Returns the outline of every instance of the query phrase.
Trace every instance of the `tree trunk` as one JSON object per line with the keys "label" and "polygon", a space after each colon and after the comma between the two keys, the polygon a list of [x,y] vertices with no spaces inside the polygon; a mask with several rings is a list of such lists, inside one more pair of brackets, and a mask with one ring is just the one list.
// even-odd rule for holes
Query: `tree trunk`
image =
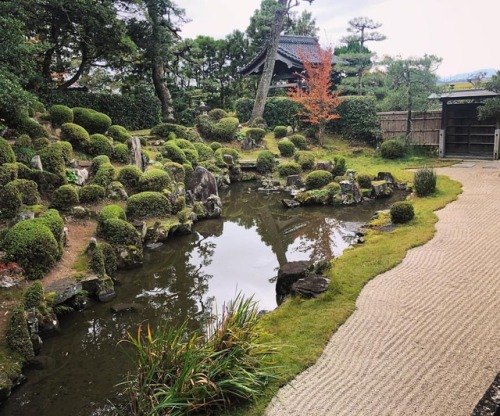
{"label": "tree trunk", "polygon": [[75,83],[79,80],[84,73],[85,67],[87,66],[88,62],[88,56],[87,49],[84,43],[81,45],[82,51],[82,56],[80,65],[76,73],[68,80],[61,84],[58,88],[58,90],[66,90]]}
{"label": "tree trunk", "polygon": [[405,145],[409,145],[410,140],[410,136],[412,129],[412,108],[413,104],[412,99],[411,81],[409,78],[408,87],[407,108],[408,106],[407,115],[406,131],[405,138]]}
{"label": "tree trunk", "polygon": [[161,115],[162,121],[173,121],[174,117],[172,103],[172,98],[169,90],[164,80],[164,70],[162,62],[155,58],[154,57],[152,64],[152,78],[155,89],[156,94],[160,100],[161,106]]}
{"label": "tree trunk", "polygon": [[280,34],[282,30],[285,17],[287,10],[288,0],[278,0],[279,6],[276,11],[271,29],[263,71],[258,87],[257,93],[251,117],[249,121],[253,121],[255,118],[263,116],[266,100],[273,75],[276,56],[279,42]]}

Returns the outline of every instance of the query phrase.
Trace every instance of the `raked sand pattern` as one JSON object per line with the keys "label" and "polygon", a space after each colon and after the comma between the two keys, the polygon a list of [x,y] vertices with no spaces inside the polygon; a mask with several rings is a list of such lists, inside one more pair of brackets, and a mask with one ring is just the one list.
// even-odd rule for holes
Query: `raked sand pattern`
{"label": "raked sand pattern", "polygon": [[500,176],[500,163],[476,162],[473,168],[445,168],[437,171],[463,183],[463,192],[459,199],[438,212],[437,231],[433,239],[423,246],[410,250],[400,265],[370,281],[359,296],[356,311],[331,339],[317,363],[279,391],[266,411],[266,416],[381,415],[469,415],[500,370]]}

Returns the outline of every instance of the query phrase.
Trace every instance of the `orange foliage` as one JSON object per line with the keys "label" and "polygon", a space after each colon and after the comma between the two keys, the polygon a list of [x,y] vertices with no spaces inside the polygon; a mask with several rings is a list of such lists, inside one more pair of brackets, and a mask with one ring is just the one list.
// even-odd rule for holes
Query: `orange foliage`
{"label": "orange foliage", "polygon": [[305,73],[297,74],[300,79],[300,86],[289,90],[289,98],[293,101],[301,105],[302,110],[297,114],[305,118],[304,120],[319,126],[319,136],[320,144],[323,144],[323,139],[326,123],[330,120],[340,118],[340,115],[336,111],[337,107],[344,100],[338,96],[340,91],[331,92],[331,77],[333,53],[331,48],[323,49],[318,46],[317,51],[312,54],[307,54],[303,51],[298,53],[301,59],[305,69]]}

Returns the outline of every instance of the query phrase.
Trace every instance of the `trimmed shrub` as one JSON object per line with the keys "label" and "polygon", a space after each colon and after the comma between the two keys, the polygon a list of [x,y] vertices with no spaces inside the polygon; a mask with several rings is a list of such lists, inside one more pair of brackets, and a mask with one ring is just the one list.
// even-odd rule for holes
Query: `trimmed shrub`
{"label": "trimmed shrub", "polygon": [[32,170],[29,167],[22,163],[18,162],[16,162],[17,170],[18,174],[17,175],[18,179],[31,179]]}
{"label": "trimmed shrub", "polygon": [[79,204],[79,198],[76,186],[70,185],[62,185],[55,191],[52,200],[51,207],[62,211],[67,210]]}
{"label": "trimmed shrub", "polygon": [[22,206],[22,196],[17,187],[5,186],[0,189],[0,216],[6,218],[11,218],[15,216],[20,210]]}
{"label": "trimmed shrub", "polygon": [[2,165],[0,165],[0,187],[4,186],[8,183],[18,178],[18,167],[16,163],[6,163]]}
{"label": "trimmed shrub", "polygon": [[391,221],[395,224],[402,224],[406,223],[410,221],[414,218],[414,210],[413,206],[410,202],[404,201],[400,201],[393,204],[390,210]]}
{"label": "trimmed shrub", "polygon": [[79,125],[86,129],[90,134],[100,133],[104,135],[111,125],[111,118],[104,114],[89,108],[75,107],[73,109],[74,119],[74,123]]}
{"label": "trimmed shrub", "polygon": [[39,151],[49,146],[50,144],[50,140],[46,138],[42,137],[44,138],[38,138],[33,140],[33,148],[38,151]]}
{"label": "trimmed shrub", "polygon": [[73,123],[66,123],[61,126],[61,132],[60,136],[61,140],[66,141],[71,143],[74,148],[86,151],[87,147],[90,142],[90,137],[88,132],[83,127]]}
{"label": "trimmed shrub", "polygon": [[166,196],[158,192],[141,192],[130,197],[127,202],[126,213],[128,217],[136,218],[159,217],[165,216],[171,214],[171,205]]}
{"label": "trimmed shrub", "polygon": [[19,119],[18,124],[17,131],[22,134],[27,134],[33,139],[44,137],[47,138],[50,136],[48,131],[41,125],[36,121],[28,117]]}
{"label": "trimmed shrub", "polygon": [[149,191],[160,192],[170,187],[171,183],[171,179],[168,173],[163,170],[157,169],[150,169],[142,174],[139,180],[139,188],[141,192]]}
{"label": "trimmed shrub", "polygon": [[79,191],[79,199],[81,203],[95,203],[100,201],[104,199],[106,194],[105,188],[99,185],[95,184],[87,184],[82,187]]}
{"label": "trimmed shrub", "polygon": [[290,135],[289,139],[295,146],[297,149],[302,150],[307,150],[307,143],[306,139],[303,135],[299,134],[295,134],[291,136]]}
{"label": "trimmed shrub", "polygon": [[21,195],[21,199],[23,204],[30,205],[34,205],[40,203],[40,196],[38,191],[38,187],[37,183],[31,180],[25,179],[17,179],[12,181],[5,185],[4,189],[7,190],[9,195],[9,188],[16,188]]}
{"label": "trimmed shrub", "polygon": [[346,161],[344,157],[342,156],[334,156],[334,165],[332,173],[334,177],[337,176],[341,176],[345,174],[346,172]]}
{"label": "trimmed shrub", "polygon": [[49,108],[49,113],[51,124],[55,127],[59,127],[66,123],[73,123],[74,118],[72,109],[64,105],[54,105]]}
{"label": "trimmed shrub", "polygon": [[185,155],[188,163],[189,163],[194,167],[196,167],[198,164],[198,153],[196,150],[192,149],[183,149]]}
{"label": "trimmed shrub", "polygon": [[140,169],[133,165],[128,165],[119,170],[117,177],[117,180],[123,184],[127,190],[137,190],[139,186],[139,180],[143,174]]}
{"label": "trimmed shrub", "polygon": [[254,100],[249,98],[240,98],[235,101],[234,107],[236,114],[237,118],[242,122],[245,123],[250,119],[253,108],[254,102]]}
{"label": "trimmed shrub", "polygon": [[87,151],[92,156],[103,155],[112,156],[114,149],[113,145],[107,137],[101,134],[94,134],[90,136],[90,140]]}
{"label": "trimmed shrub", "polygon": [[382,157],[386,159],[397,159],[403,157],[405,152],[405,148],[403,144],[396,140],[387,140],[382,143],[380,150]]}
{"label": "trimmed shrub", "polygon": [[283,139],[278,142],[278,148],[282,157],[292,157],[295,152],[295,146],[290,140],[286,139]]}
{"label": "trimmed shrub", "polygon": [[106,273],[103,253],[102,248],[98,243],[92,250],[90,254],[89,267],[100,279],[106,278]]}
{"label": "trimmed shrub", "polygon": [[284,176],[295,175],[300,174],[301,170],[301,168],[299,164],[295,162],[283,162],[285,163],[280,163],[277,168],[278,171],[280,176]]}
{"label": "trimmed shrub", "polygon": [[63,178],[66,178],[66,174],[65,161],[62,148],[56,145],[50,145],[39,152],[42,163],[43,169],[50,172],[60,176]]}
{"label": "trimmed shrub", "polygon": [[164,169],[171,175],[175,182],[184,182],[185,178],[185,171],[184,166],[180,164],[175,162],[168,162],[164,165]]}
{"label": "trimmed shrub", "polygon": [[199,161],[203,161],[210,160],[214,157],[214,151],[210,147],[205,144],[200,142],[193,143],[195,148],[198,153],[198,157]]}
{"label": "trimmed shrub", "polygon": [[257,165],[256,167],[258,172],[262,174],[271,173],[275,168],[276,164],[276,160],[274,154],[270,151],[265,150],[265,151],[260,152],[257,157]]}
{"label": "trimmed shrub", "polygon": [[62,155],[65,163],[67,164],[73,160],[73,148],[70,142],[64,141],[58,141],[53,143],[50,145],[61,149]]}
{"label": "trimmed shrub", "polygon": [[182,166],[183,166],[185,174],[185,177],[184,182],[186,189],[190,189],[191,187],[194,171],[193,167],[188,163],[184,163]]}
{"label": "trimmed shrub", "polygon": [[436,191],[437,176],[433,169],[425,168],[418,169],[414,177],[414,186],[417,196],[421,197],[431,195]]}
{"label": "trimmed shrub", "polygon": [[300,165],[303,170],[309,170],[313,168],[315,160],[314,154],[308,151],[299,151],[295,152],[294,157],[295,161]]}
{"label": "trimmed shrub", "polygon": [[8,232],[5,238],[3,245],[9,261],[15,261],[23,268],[28,279],[33,280],[42,278],[53,266],[59,256],[59,246],[53,234],[49,228],[41,222],[36,220],[25,220],[14,225]]}
{"label": "trimmed shrub", "polygon": [[172,207],[172,213],[175,214],[176,214],[183,210],[186,206],[186,198],[183,196],[179,196],[175,201]]}
{"label": "trimmed shrub", "polygon": [[208,140],[213,140],[214,138],[214,122],[206,115],[201,115],[196,118],[196,120],[195,125],[197,130],[203,139]]}
{"label": "trimmed shrub", "polygon": [[117,267],[117,259],[116,254],[112,246],[106,242],[102,242],[97,245],[102,251],[103,255],[104,265],[105,271],[108,276],[112,276],[116,273]]}
{"label": "trimmed shrub", "polygon": [[330,172],[323,170],[315,170],[307,175],[305,179],[306,189],[320,189],[328,184],[333,181],[333,176]]}
{"label": "trimmed shrub", "polygon": [[239,121],[236,117],[226,117],[223,118],[213,126],[213,137],[217,140],[224,142],[229,142],[235,139],[235,135],[238,129]]}
{"label": "trimmed shrub", "polygon": [[7,344],[10,349],[20,355],[23,361],[29,361],[35,357],[33,346],[30,337],[27,321],[26,313],[22,304],[19,304],[12,312],[7,328],[6,337]]}
{"label": "trimmed shrub", "polygon": [[64,222],[58,211],[55,209],[49,209],[41,216],[36,219],[36,221],[39,221],[50,229],[59,246],[59,255],[57,258],[58,260],[63,253],[64,235]]}
{"label": "trimmed shrub", "polygon": [[133,225],[126,221],[116,218],[112,218],[105,221],[105,225],[102,229],[102,238],[114,246],[131,246],[142,247],[142,240],[140,234]]}
{"label": "trimmed shrub", "polygon": [[331,198],[340,193],[341,192],[341,188],[339,183],[337,182],[331,182],[324,187],[324,188],[328,193],[328,194]]}
{"label": "trimmed shrub", "polygon": [[225,165],[224,159],[224,155],[229,155],[233,157],[233,160],[236,164],[239,160],[240,156],[236,149],[228,147],[220,147],[222,148],[218,148],[215,152],[215,158],[218,164]]}
{"label": "trimmed shrub", "polygon": [[279,126],[279,125],[275,127],[273,131],[274,133],[274,137],[277,139],[283,138],[287,136],[287,127],[285,126]]}
{"label": "trimmed shrub", "polygon": [[44,292],[42,283],[39,281],[35,281],[27,288],[23,295],[23,301],[24,309],[27,310],[33,308],[37,308],[43,303],[44,299]]}
{"label": "trimmed shrub", "polygon": [[373,145],[380,136],[380,122],[377,113],[377,105],[375,97],[361,96],[354,96],[350,97],[346,97],[337,108],[340,118],[333,121],[332,123],[336,132],[340,133],[345,139],[352,140],[363,141]]}
{"label": "trimmed shrub", "polygon": [[[22,134],[15,139],[14,149],[15,151],[15,148],[27,148],[32,147],[32,140],[29,135],[25,134]],[[1,150],[2,146],[0,143],[0,148]],[[0,149],[0,153],[1,155],[1,151]],[[0,139],[4,140],[3,138]],[[8,162],[11,163],[13,162]]]}
{"label": "trimmed shrub", "polygon": [[126,221],[126,216],[125,212],[121,206],[113,204],[111,204],[102,208],[100,212],[97,219],[97,227],[96,232],[98,237],[104,237],[105,233],[105,225],[107,220],[112,219],[118,219]]}
{"label": "trimmed shrub", "polygon": [[208,116],[212,121],[217,122],[224,118],[228,117],[228,113],[222,109],[218,108],[214,108],[208,112]]}
{"label": "trimmed shrub", "polygon": [[110,163],[110,160],[108,156],[104,155],[101,155],[97,156],[92,159],[92,163],[90,168],[91,174],[95,175],[99,169],[100,166],[105,163]]}
{"label": "trimmed shrub", "polygon": [[190,150],[196,150],[194,144],[186,139],[176,139],[172,141],[174,142],[173,143],[183,150],[189,149]]}
{"label": "trimmed shrub", "polygon": [[245,132],[246,137],[253,141],[254,143],[258,144],[262,143],[263,140],[266,134],[265,130],[261,128],[250,128]]}
{"label": "trimmed shrub", "polygon": [[111,137],[114,140],[121,143],[126,143],[131,136],[131,135],[127,130],[125,127],[118,125],[111,125],[107,131],[107,135]]}
{"label": "trimmed shrub", "polygon": [[16,160],[19,162],[26,164],[30,164],[32,158],[36,155],[36,151],[34,149],[30,148],[23,148],[17,147],[13,150],[15,150]]}
{"label": "trimmed shrub", "polygon": [[14,151],[9,143],[2,137],[0,137],[0,165],[2,165],[6,163],[15,163],[16,161],[16,157]]}
{"label": "trimmed shrub", "polygon": [[174,133],[177,138],[181,138],[186,139],[188,138],[187,132],[187,128],[181,125],[170,123],[161,123],[151,128],[151,135],[157,136],[165,139],[169,138],[170,133]]}
{"label": "trimmed shrub", "polygon": [[292,101],[286,97],[273,97],[267,99],[263,116],[268,126],[273,128],[278,125],[285,126],[296,126],[298,119],[296,115],[300,110],[300,105]]}
{"label": "trimmed shrub", "polygon": [[55,191],[59,187],[65,183],[65,179],[60,176],[54,174],[46,171],[32,170],[31,173],[30,178],[37,183],[38,187],[40,193],[45,194],[49,194]]}
{"label": "trimmed shrub", "polygon": [[113,148],[112,157],[114,161],[122,163],[128,163],[129,161],[130,155],[129,150],[127,145],[122,143],[118,143],[113,146]]}
{"label": "trimmed shrub", "polygon": [[372,178],[370,175],[366,174],[359,174],[357,180],[358,184],[360,188],[369,189],[371,188],[372,184]]}
{"label": "trimmed shrub", "polygon": [[218,150],[218,149],[222,147],[222,144],[216,141],[215,141],[211,143],[210,142],[210,147],[214,152]]}
{"label": "trimmed shrub", "polygon": [[93,183],[101,186],[105,188],[114,180],[116,173],[114,167],[109,163],[102,163],[99,168],[93,179]]}
{"label": "trimmed shrub", "polygon": [[162,155],[167,158],[173,161],[174,162],[182,164],[187,162],[187,159],[185,154],[183,150],[172,141],[168,141],[170,142],[165,143],[162,149]]}
{"label": "trimmed shrub", "polygon": [[253,128],[261,128],[265,130],[266,130],[268,126],[265,119],[262,117],[257,117],[251,122],[250,127]]}

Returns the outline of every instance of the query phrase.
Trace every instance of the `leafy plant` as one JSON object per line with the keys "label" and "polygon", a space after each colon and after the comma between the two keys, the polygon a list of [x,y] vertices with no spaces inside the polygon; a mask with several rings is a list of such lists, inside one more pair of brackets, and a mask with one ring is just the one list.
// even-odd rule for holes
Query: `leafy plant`
{"label": "leafy plant", "polygon": [[77,184],[78,181],[78,177],[74,170],[75,169],[67,168],[66,171],[66,178],[68,183],[71,184]]}
{"label": "leafy plant", "polygon": [[418,197],[432,195],[436,189],[437,177],[436,173],[430,168],[425,167],[420,169],[415,173],[414,182],[415,191]]}

